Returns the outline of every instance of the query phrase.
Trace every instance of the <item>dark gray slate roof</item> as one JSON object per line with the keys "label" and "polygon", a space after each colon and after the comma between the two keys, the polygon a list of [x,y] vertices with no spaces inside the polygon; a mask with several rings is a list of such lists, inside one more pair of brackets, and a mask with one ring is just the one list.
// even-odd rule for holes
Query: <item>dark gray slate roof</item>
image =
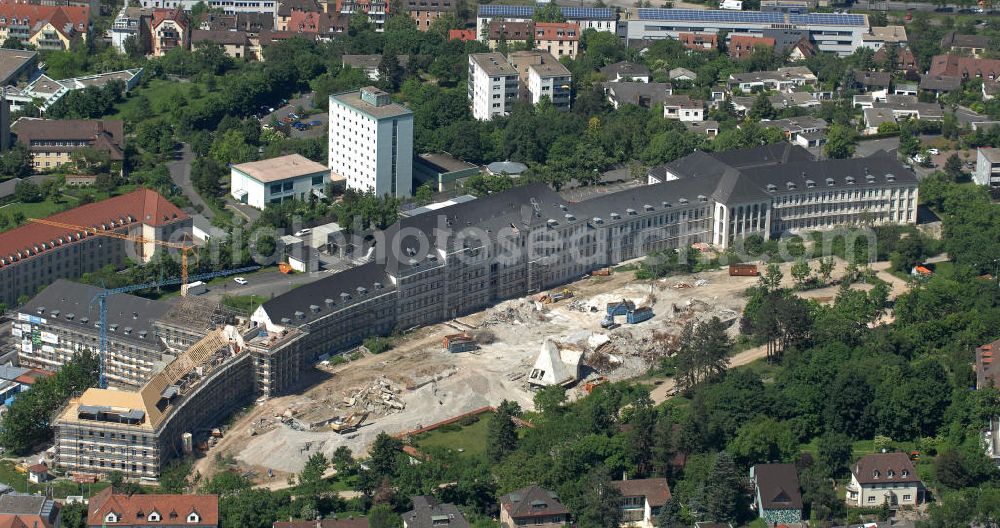
{"label": "dark gray slate roof", "polygon": [[650,73],[649,69],[643,64],[624,61],[608,65],[600,69],[600,72],[610,79],[618,77],[628,78],[643,77],[648,77]]}
{"label": "dark gray slate roof", "polygon": [[[81,330],[86,329],[95,334],[99,331],[96,325],[99,321],[99,305],[94,299],[103,289],[63,279],[58,279],[44,289],[21,308],[19,312],[45,318],[51,324],[56,321],[63,325],[71,326],[78,325]],[[145,346],[164,346],[156,337],[152,323],[163,316],[169,308],[170,303],[162,301],[156,301],[128,294],[120,294],[107,297],[107,317],[109,339],[142,341]],[[145,338],[140,338],[141,332],[145,332]],[[126,335],[125,330],[130,328],[130,333]]]}
{"label": "dark gray slate roof", "polygon": [[415,496],[411,498],[414,509],[403,514],[403,520],[408,528],[468,528],[469,524],[455,505],[447,503],[439,503],[433,496]]}
{"label": "dark gray slate roof", "polygon": [[[371,296],[388,292],[394,289],[382,265],[372,262],[334,274],[302,287],[293,289],[264,303],[263,307],[273,323],[282,324],[282,319],[288,319],[287,324],[301,325],[306,324]],[[328,305],[327,300],[332,301],[332,305]],[[381,288],[376,287],[376,283],[380,284]],[[364,292],[357,289],[364,288]]]}

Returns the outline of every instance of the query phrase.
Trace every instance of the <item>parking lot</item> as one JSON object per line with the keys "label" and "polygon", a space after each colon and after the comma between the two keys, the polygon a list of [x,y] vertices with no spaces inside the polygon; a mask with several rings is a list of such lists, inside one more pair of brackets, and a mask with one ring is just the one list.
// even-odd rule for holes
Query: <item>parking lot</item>
{"label": "parking lot", "polygon": [[290,100],[282,106],[273,109],[262,107],[263,115],[260,119],[261,125],[271,125],[275,122],[280,123],[281,130],[287,133],[289,137],[296,138],[319,137],[323,136],[327,130],[328,120],[328,113],[316,109],[313,99],[313,93],[310,92]]}

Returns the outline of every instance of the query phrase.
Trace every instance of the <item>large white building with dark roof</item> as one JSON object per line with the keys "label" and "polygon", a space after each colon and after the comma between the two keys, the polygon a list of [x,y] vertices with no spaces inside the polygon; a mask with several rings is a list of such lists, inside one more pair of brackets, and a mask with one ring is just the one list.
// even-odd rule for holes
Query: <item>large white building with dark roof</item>
{"label": "large white building with dark roof", "polygon": [[[864,224],[915,223],[918,181],[909,170],[884,152],[862,159],[817,161],[803,148],[783,143],[747,150],[718,153],[697,152],[651,171],[648,185],[570,203],[545,185],[527,185],[401,220],[375,236],[374,245],[354,249],[365,253],[372,247],[372,261],[264,302],[250,318],[278,340],[250,345],[257,357],[258,377],[265,395],[282,394],[301,376],[298,371],[325,354],[347,349],[369,336],[441,321],[489,307],[500,301],[556,287],[593,270],[665,250],[686,248],[700,242],[724,249],[753,234],[772,239],[786,233]],[[552,251],[552,239],[564,242]],[[362,239],[352,244],[372,244]]]}
{"label": "large white building with dark roof", "polygon": [[387,195],[405,198],[412,193],[413,114],[406,106],[391,102],[389,94],[374,87],[367,87],[360,90],[331,95],[329,99],[329,167],[333,174],[333,178],[346,180],[347,188],[373,192],[379,196]]}

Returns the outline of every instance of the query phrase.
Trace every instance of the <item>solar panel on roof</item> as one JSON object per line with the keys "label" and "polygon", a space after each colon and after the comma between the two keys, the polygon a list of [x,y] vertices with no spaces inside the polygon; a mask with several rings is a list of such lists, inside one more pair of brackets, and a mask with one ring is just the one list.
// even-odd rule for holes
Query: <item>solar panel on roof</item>
{"label": "solar panel on roof", "polygon": [[588,20],[609,19],[613,19],[613,11],[609,8],[577,7],[560,7],[564,17],[568,19],[584,19]]}
{"label": "solar panel on roof", "polygon": [[642,8],[638,10],[639,20],[668,20],[742,23],[785,23],[784,14],[774,12],[738,11],[704,10],[676,9],[648,8]]}
{"label": "solar panel on roof", "polygon": [[498,16],[521,17],[531,17],[534,11],[534,6],[510,5],[500,5],[487,4],[479,6],[479,16]]}
{"label": "solar panel on roof", "polygon": [[864,16],[855,14],[836,14],[810,13],[812,14],[790,15],[790,22],[797,24],[822,25],[841,25],[860,26],[864,25]]}

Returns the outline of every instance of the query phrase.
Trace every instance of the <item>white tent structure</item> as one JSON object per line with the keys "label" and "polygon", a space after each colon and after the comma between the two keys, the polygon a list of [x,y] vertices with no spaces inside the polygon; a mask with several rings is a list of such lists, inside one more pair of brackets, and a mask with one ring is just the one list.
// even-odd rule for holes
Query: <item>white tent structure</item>
{"label": "white tent structure", "polygon": [[568,385],[579,379],[583,351],[576,348],[561,348],[552,339],[547,339],[542,345],[540,352],[533,366],[528,380],[529,384],[536,386]]}

